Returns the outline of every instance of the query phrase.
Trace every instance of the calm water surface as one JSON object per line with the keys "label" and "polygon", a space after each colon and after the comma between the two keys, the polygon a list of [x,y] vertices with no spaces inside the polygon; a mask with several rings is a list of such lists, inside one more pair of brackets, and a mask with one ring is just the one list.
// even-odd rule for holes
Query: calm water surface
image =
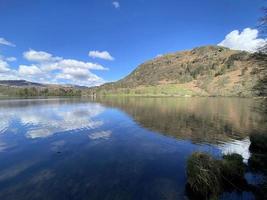
{"label": "calm water surface", "polygon": [[[187,158],[193,151],[206,151],[219,158],[223,153],[236,152],[242,154],[246,161],[249,157],[249,143],[248,134],[255,132],[266,132],[266,116],[253,110],[257,105],[257,101],[250,99],[224,98],[105,98],[96,100],[82,99],[53,99],[19,100],[0,100],[0,200],[22,200],[39,199],[60,200],[71,199],[128,200],[187,199],[185,192],[186,175],[185,171]],[[232,194],[224,194],[220,199],[253,199],[252,194],[246,193]]]}

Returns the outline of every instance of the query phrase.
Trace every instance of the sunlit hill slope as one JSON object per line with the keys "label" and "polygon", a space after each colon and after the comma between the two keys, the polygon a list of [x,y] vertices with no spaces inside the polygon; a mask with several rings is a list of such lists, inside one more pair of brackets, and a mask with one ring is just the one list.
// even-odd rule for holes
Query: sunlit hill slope
{"label": "sunlit hill slope", "polygon": [[264,55],[257,55],[242,51],[231,50],[227,48],[216,46],[205,46],[190,50],[167,54],[153,59],[144,63],[137,67],[134,71],[124,78],[114,83],[108,83],[98,87],[93,87],[88,90],[87,94],[92,95],[116,95],[139,96],[226,96],[237,96],[248,97],[261,95],[259,83],[265,71]]}

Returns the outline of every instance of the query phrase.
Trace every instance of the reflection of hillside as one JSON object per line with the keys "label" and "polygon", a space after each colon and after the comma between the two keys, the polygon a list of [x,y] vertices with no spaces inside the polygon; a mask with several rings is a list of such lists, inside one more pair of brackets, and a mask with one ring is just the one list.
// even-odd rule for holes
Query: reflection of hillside
{"label": "reflection of hillside", "polygon": [[165,135],[172,136],[176,138],[186,139],[190,139],[196,142],[214,142],[219,140],[222,141],[232,138],[243,138],[251,132],[256,130],[263,126],[260,122],[261,121],[261,117],[258,113],[252,112],[251,107],[253,107],[256,102],[251,99],[223,98],[106,98],[99,98],[98,101],[106,105],[111,106],[118,107],[122,109],[132,116],[139,124],[154,131],[158,131]]}

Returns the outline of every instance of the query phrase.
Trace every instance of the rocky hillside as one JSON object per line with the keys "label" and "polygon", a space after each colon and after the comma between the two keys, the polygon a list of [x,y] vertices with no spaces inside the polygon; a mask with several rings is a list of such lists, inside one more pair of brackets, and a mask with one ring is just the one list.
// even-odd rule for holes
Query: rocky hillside
{"label": "rocky hillside", "polygon": [[141,95],[158,96],[162,95],[181,96],[256,96],[258,92],[254,89],[259,80],[265,64],[259,61],[262,57],[257,57],[247,52],[231,50],[227,48],[216,46],[204,46],[192,50],[173,53],[164,55],[144,63],[137,67],[133,72],[123,79],[113,83],[105,84],[99,87],[94,87],[89,90],[89,94],[98,95]]}

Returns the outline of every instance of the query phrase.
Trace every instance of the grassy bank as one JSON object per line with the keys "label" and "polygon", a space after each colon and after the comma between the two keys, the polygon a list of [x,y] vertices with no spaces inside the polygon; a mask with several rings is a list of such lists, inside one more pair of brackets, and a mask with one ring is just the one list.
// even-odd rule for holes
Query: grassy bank
{"label": "grassy bank", "polygon": [[182,84],[165,84],[145,86],[140,86],[129,88],[118,87],[114,87],[111,85],[103,86],[99,87],[91,88],[82,92],[84,95],[109,96],[176,96],[180,97],[203,96],[214,96],[237,97],[252,97],[256,96],[253,92],[248,89],[244,90],[240,90],[235,87],[228,87],[218,86],[208,90],[204,88],[200,87],[194,82]]}

